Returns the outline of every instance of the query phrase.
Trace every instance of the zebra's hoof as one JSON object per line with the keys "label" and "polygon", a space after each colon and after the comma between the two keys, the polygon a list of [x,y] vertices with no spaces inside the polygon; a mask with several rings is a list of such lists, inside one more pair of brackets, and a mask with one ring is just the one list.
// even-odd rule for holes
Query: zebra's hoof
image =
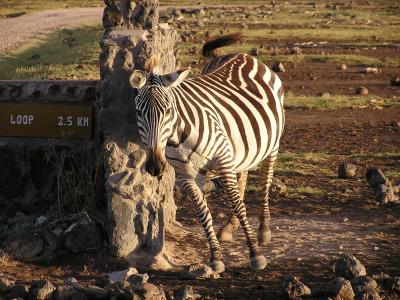
{"label": "zebra's hoof", "polygon": [[210,261],[210,265],[213,271],[217,273],[221,273],[225,271],[225,267],[223,262],[221,261],[216,260],[211,262]]}
{"label": "zebra's hoof", "polygon": [[259,229],[257,237],[258,239],[258,245],[261,246],[266,246],[270,243],[272,235],[270,230],[269,229],[265,230]]}
{"label": "zebra's hoof", "polygon": [[252,257],[251,260],[251,266],[253,270],[260,270],[264,269],[267,265],[267,261],[265,257],[263,255],[259,255],[255,257]]}
{"label": "zebra's hoof", "polygon": [[233,239],[233,235],[235,231],[235,229],[233,225],[229,223],[228,223],[221,227],[217,234],[217,237],[220,242],[232,241]]}

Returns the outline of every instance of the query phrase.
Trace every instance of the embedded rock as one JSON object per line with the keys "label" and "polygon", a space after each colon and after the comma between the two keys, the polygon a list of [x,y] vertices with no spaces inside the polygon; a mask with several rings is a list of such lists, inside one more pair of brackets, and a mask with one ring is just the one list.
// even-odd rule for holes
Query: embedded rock
{"label": "embedded rock", "polygon": [[338,177],[341,178],[345,179],[354,177],[356,174],[357,167],[353,164],[349,163],[345,163],[343,162],[339,164],[338,171]]}
{"label": "embedded rock", "polygon": [[337,300],[353,300],[355,295],[351,285],[350,281],[347,280],[341,277],[338,277],[332,281],[328,284],[327,293],[332,299]]}
{"label": "embedded rock", "polygon": [[359,260],[352,255],[348,254],[343,254],[336,262],[334,266],[334,271],[336,275],[344,278],[349,280],[353,279],[358,276],[361,276],[366,275],[366,270]]}
{"label": "embedded rock", "polygon": [[284,291],[286,298],[291,300],[293,299],[297,299],[302,296],[311,295],[311,291],[306,285],[301,282],[300,281],[298,277],[291,277],[286,279],[283,285]]}
{"label": "embedded rock", "polygon": [[376,168],[369,168],[366,173],[366,177],[369,186],[372,190],[376,199],[380,202],[385,204],[389,202],[395,202],[400,201],[398,197],[395,193],[392,183],[386,178],[380,169]]}

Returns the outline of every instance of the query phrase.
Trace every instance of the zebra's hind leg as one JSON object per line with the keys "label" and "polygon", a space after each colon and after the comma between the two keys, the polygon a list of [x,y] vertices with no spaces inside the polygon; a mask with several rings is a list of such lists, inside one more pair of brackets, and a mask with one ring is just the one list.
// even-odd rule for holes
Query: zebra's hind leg
{"label": "zebra's hind leg", "polygon": [[229,198],[228,205],[232,208],[233,212],[238,219],[243,229],[246,239],[248,247],[249,247],[251,264],[252,268],[256,270],[260,270],[266,268],[267,262],[264,256],[260,254],[256,240],[252,229],[248,221],[246,213],[246,209],[242,198],[241,198],[237,182],[236,174],[233,172],[225,171],[221,178]]}
{"label": "zebra's hind leg", "polygon": [[[236,232],[239,227],[240,224],[238,219],[233,213],[229,218],[228,222],[221,227],[217,234],[218,239],[220,242],[231,241],[235,235]],[[238,187],[241,199],[243,200],[244,198],[245,190],[247,179],[248,172],[244,170],[244,172],[237,173],[237,179]]]}
{"label": "zebra's hind leg", "polygon": [[276,158],[277,158],[278,150],[271,153],[267,158],[267,180],[265,185],[264,196],[262,204],[262,211],[260,217],[260,223],[258,231],[258,244],[261,246],[266,246],[271,240],[270,219],[271,219],[270,215],[269,204],[269,190],[272,182],[273,174],[273,169]]}
{"label": "zebra's hind leg", "polygon": [[225,271],[225,267],[222,261],[222,254],[219,243],[216,237],[213,227],[213,220],[203,193],[194,179],[190,178],[178,177],[177,182],[180,186],[186,197],[187,197],[193,201],[195,212],[205,232],[210,249],[211,253],[210,264],[213,270],[218,273],[221,273]]}

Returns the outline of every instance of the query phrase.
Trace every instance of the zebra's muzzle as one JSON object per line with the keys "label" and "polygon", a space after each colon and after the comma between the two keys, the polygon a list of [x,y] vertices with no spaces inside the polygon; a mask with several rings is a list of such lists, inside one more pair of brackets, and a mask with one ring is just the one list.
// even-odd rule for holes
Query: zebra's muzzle
{"label": "zebra's muzzle", "polygon": [[150,175],[158,177],[162,175],[164,172],[166,168],[166,161],[162,152],[161,149],[156,149],[155,152],[152,148],[148,150],[147,160],[145,165],[145,169]]}

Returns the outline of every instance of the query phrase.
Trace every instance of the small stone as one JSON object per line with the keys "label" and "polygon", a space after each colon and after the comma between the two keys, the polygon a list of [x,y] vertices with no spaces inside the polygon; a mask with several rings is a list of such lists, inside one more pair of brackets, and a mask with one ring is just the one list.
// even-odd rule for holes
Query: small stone
{"label": "small stone", "polygon": [[164,300],[166,299],[164,291],[160,288],[154,285],[149,283],[145,283],[142,288],[141,290],[143,297],[143,299],[148,300],[146,299],[150,300],[154,299],[155,300]]}
{"label": "small stone", "polygon": [[53,298],[56,300],[68,300],[73,299],[72,296],[76,291],[72,286],[68,286],[60,285],[62,286],[57,286],[57,288],[53,295]]}
{"label": "small stone", "polygon": [[366,177],[368,182],[369,187],[371,188],[377,201],[381,202],[381,203],[385,204],[389,202],[397,202],[399,199],[395,192],[391,182],[386,178],[380,169],[376,168],[369,168],[366,173]]}
{"label": "small stone", "polygon": [[11,241],[8,247],[8,251],[15,259],[20,260],[31,260],[38,256],[44,249],[43,239],[36,235],[29,234],[18,237]]}
{"label": "small stone", "polygon": [[198,279],[202,279],[211,278],[217,275],[218,274],[214,274],[214,273],[210,266],[203,264],[194,264],[189,267],[188,274],[190,277]]}
{"label": "small stone", "polygon": [[192,300],[201,298],[202,297],[198,294],[194,294],[194,292],[192,286],[186,285],[184,286],[179,288],[175,290],[173,295],[173,299],[178,300]]}
{"label": "small stone", "polygon": [[65,281],[64,279],[64,283],[69,286],[76,287],[80,286],[79,285],[79,284],[76,278],[72,277],[68,277]]}
{"label": "small stone", "polygon": [[36,281],[32,282],[29,293],[29,298],[31,299],[44,300],[51,299],[54,291],[56,290],[56,288],[50,281],[44,280],[45,281],[41,280],[40,281]]}
{"label": "small stone", "polygon": [[199,27],[204,27],[204,23],[200,20],[197,20],[195,23],[196,26]]}
{"label": "small stone", "polygon": [[104,240],[102,236],[101,232],[97,225],[93,222],[87,220],[83,220],[73,224],[63,233],[62,238],[62,242],[64,249],[71,252],[75,254],[85,252],[92,250],[99,249],[104,245]]}
{"label": "small stone", "polygon": [[256,56],[254,57],[259,56],[260,52],[258,48],[252,48],[250,52],[251,57],[252,56]]}
{"label": "small stone", "polygon": [[365,73],[372,73],[376,74],[380,71],[379,70],[378,68],[368,67],[365,69]]}
{"label": "small stone", "polygon": [[297,47],[294,47],[290,49],[290,54],[295,54],[297,55],[302,53],[302,52],[301,48]]}
{"label": "small stone", "polygon": [[393,86],[400,86],[400,77],[395,77],[397,78],[393,78],[390,80],[390,84]]}
{"label": "small stone", "polygon": [[146,284],[149,278],[148,274],[144,273],[145,274],[134,274],[130,276],[129,277],[127,281],[131,284],[131,286],[135,287],[139,287],[143,285],[145,282]]}
{"label": "small stone", "polygon": [[332,299],[337,300],[353,300],[355,295],[351,285],[349,281],[341,277],[338,277],[332,281],[328,284],[327,293]]}
{"label": "small stone", "polygon": [[377,288],[377,283],[375,280],[368,276],[359,276],[351,280],[351,283],[353,290],[356,294],[368,289],[373,289]]}
{"label": "small stone", "polygon": [[345,64],[341,64],[338,68],[342,70],[347,70],[347,65]]}
{"label": "small stone", "polygon": [[108,273],[108,276],[111,283],[122,281],[123,282],[127,281],[130,276],[136,274],[138,274],[138,272],[135,267],[131,267],[129,268],[121,271],[111,272],[113,273]]}
{"label": "small stone", "polygon": [[287,299],[297,299],[302,296],[311,295],[311,291],[306,285],[301,282],[300,281],[298,277],[288,277],[283,284],[284,292]]}
{"label": "small stone", "polygon": [[352,255],[348,254],[343,254],[336,262],[334,267],[334,271],[336,275],[350,280],[358,276],[361,276],[366,275],[366,271],[364,266],[363,266],[359,260]]}
{"label": "small stone", "polygon": [[285,72],[285,70],[284,66],[281,62],[277,62],[272,66],[272,70],[276,72]]}
{"label": "small stone", "polygon": [[378,293],[375,289],[367,289],[357,293],[356,292],[355,300],[381,300],[381,298]]}
{"label": "small stone", "polygon": [[365,87],[357,87],[356,90],[356,94],[364,96],[368,95],[368,91],[369,92],[367,88]]}
{"label": "small stone", "polygon": [[285,184],[277,177],[273,177],[271,185],[269,189],[269,192],[273,194],[271,195],[285,194],[287,190],[287,188]]}
{"label": "small stone", "polygon": [[350,163],[345,163],[343,162],[339,164],[338,169],[338,176],[339,178],[343,178],[345,179],[355,177],[357,168],[356,167],[355,165]]}

